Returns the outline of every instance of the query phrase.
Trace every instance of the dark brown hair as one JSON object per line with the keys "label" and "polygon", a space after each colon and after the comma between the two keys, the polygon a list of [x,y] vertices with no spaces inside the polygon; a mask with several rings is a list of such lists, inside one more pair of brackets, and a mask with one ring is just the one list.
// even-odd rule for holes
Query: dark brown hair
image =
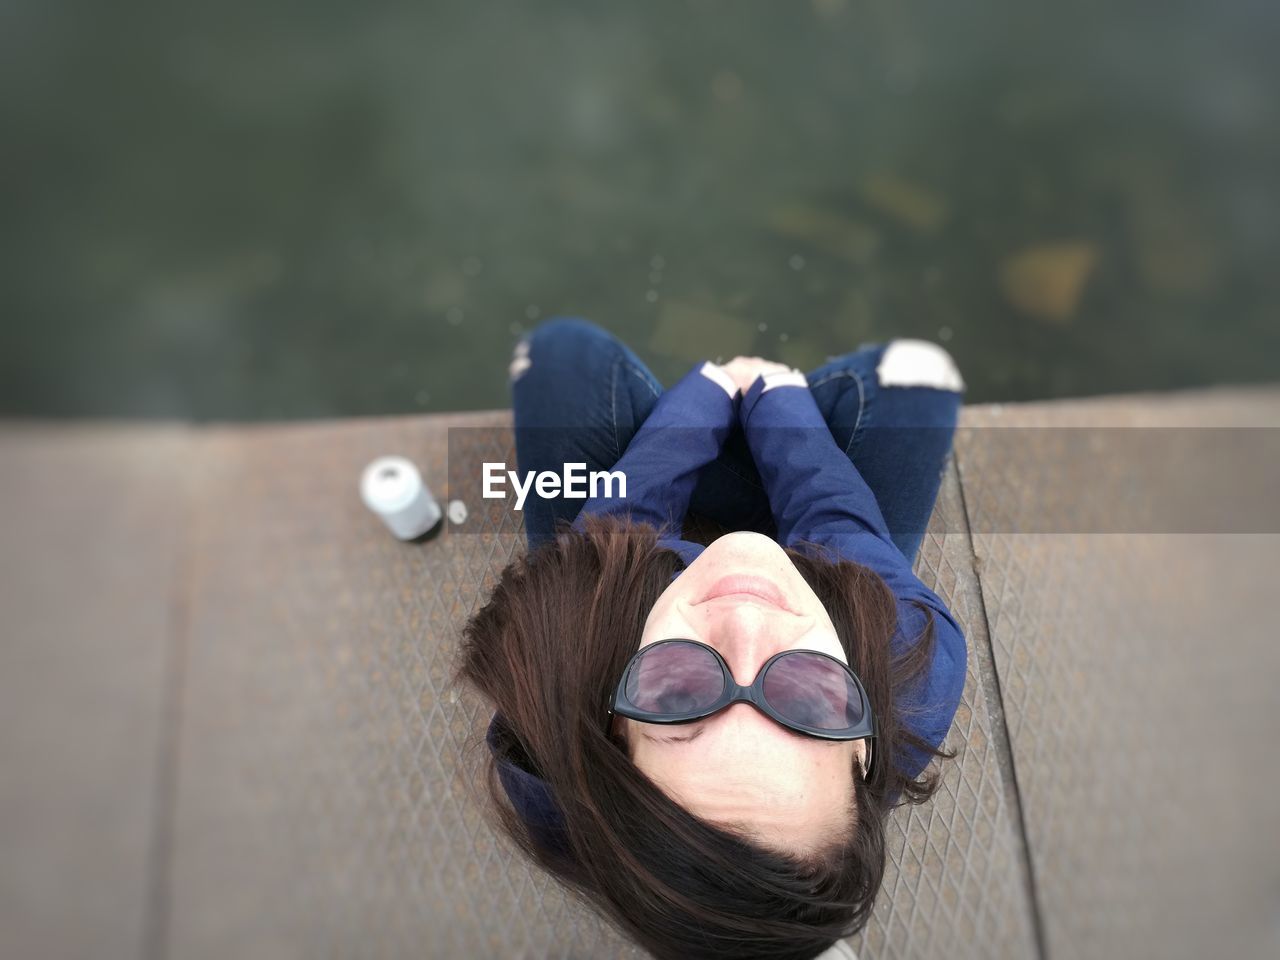
{"label": "dark brown hair", "polygon": [[535,771],[548,783],[563,812],[568,853],[544,845],[506,800],[493,757],[488,763],[488,785],[501,826],[525,853],[565,884],[594,903],[656,957],[677,960],[704,958],[810,958],[866,924],[885,868],[884,819],[896,802],[924,802],[936,788],[936,778],[909,779],[892,762],[906,744],[946,757],[905,729],[893,695],[928,665],[933,639],[932,621],[904,659],[890,659],[889,642],[897,622],[894,598],[881,578],[863,566],[788,550],[789,556],[829,612],[848,657],[867,689],[878,724],[875,771],[867,783],[853,769],[857,820],[826,849],[810,855],[781,853],[701,820],[670,799],[630,761],[625,741],[610,733],[605,704],[628,660],[637,651],[646,617],[681,565],[677,555],[659,546],[654,528],[591,517],[582,533],[563,531],[551,542],[516,559],[503,571],[491,596],[465,627],[458,675],[485,696],[504,719],[508,730],[496,748],[504,758]]}

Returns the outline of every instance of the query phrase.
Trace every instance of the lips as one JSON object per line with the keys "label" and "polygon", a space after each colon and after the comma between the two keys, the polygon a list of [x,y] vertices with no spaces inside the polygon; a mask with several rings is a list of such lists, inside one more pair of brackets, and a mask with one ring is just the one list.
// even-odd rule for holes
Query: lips
{"label": "lips", "polygon": [[771,580],[759,576],[746,574],[737,574],[724,577],[716,581],[697,603],[704,603],[716,599],[737,598],[765,604],[787,612],[792,612],[783,591]]}

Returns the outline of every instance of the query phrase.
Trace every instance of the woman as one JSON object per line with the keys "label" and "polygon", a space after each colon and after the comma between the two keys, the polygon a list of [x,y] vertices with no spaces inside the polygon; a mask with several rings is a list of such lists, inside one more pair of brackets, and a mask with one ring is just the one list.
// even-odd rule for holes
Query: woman
{"label": "woman", "polygon": [[[524,511],[530,551],[505,569],[492,595],[466,626],[460,675],[492,702],[490,783],[503,826],[527,854],[610,916],[659,958],[811,958],[865,924],[884,874],[884,819],[895,803],[926,801],[937,785],[923,770],[940,749],[962,694],[966,655],[963,633],[944,605],[912,572],[954,432],[963,383],[945,350],[916,340],[864,347],[807,375],[753,357],[699,365],[666,393],[634,354],[610,335],[579,320],[546,323],[518,346],[511,370],[519,470],[563,472],[565,462],[623,473],[627,484],[587,500],[529,498]],[[730,531],[704,547],[684,537],[696,520]]]}

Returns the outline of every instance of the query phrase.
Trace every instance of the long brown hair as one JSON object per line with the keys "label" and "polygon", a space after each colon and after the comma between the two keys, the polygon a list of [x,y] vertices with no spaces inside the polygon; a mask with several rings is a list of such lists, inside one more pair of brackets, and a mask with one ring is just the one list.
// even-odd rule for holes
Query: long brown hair
{"label": "long brown hair", "polygon": [[905,729],[893,695],[927,666],[933,641],[932,622],[903,659],[890,659],[889,642],[897,622],[894,598],[880,577],[858,564],[788,550],[790,558],[826,607],[877,717],[876,763],[869,783],[852,771],[857,818],[828,848],[807,856],[778,852],[695,817],[668,797],[630,761],[625,741],[610,732],[605,702],[638,644],[649,612],[680,566],[677,555],[660,547],[652,527],[590,517],[583,532],[562,531],[555,540],[518,558],[504,570],[491,596],[465,627],[458,676],[486,697],[506,722],[497,753],[538,773],[550,787],[563,813],[566,847],[548,847],[507,802],[493,756],[488,763],[488,786],[500,825],[525,853],[562,882],[586,896],[656,957],[689,960],[700,958],[809,958],[865,925],[884,875],[884,818],[896,802],[924,802],[936,788],[935,778],[911,779],[893,763],[906,744],[945,757]]}

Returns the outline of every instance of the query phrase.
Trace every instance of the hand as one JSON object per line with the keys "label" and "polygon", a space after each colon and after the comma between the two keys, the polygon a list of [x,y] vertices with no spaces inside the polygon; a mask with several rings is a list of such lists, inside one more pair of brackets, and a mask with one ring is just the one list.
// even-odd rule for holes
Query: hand
{"label": "hand", "polygon": [[731,379],[744,395],[757,378],[769,374],[783,372],[792,372],[793,368],[781,363],[767,360],[757,357],[745,357],[739,356],[720,367]]}

